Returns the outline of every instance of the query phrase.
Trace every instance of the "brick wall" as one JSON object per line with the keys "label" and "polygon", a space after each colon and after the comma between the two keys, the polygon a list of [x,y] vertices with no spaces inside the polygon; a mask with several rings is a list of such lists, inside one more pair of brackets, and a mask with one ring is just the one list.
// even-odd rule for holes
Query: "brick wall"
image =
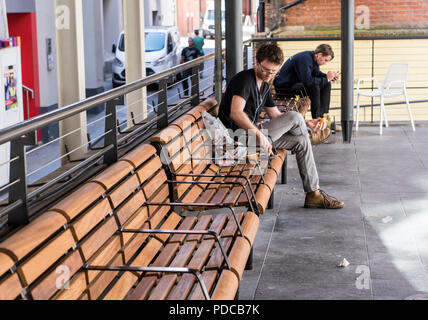
{"label": "brick wall", "polygon": [[[399,28],[428,28],[428,0],[389,0],[385,1],[381,0],[377,1],[355,0],[355,8],[362,6],[368,7],[369,11],[369,16],[370,28],[382,27]],[[308,0],[282,13],[282,26],[302,26],[306,29],[310,29],[322,27],[340,27],[341,4],[341,0]],[[275,21],[276,13],[275,5],[276,1],[272,0],[266,4],[266,20],[269,24]],[[280,6],[290,3],[295,0],[279,0]],[[356,20],[359,15],[356,9]]]}

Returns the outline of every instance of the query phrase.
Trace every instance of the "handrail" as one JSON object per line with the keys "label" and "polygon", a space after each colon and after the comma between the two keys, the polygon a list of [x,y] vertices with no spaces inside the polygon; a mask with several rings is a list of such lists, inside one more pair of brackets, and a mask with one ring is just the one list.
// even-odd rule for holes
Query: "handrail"
{"label": "handrail", "polygon": [[22,85],[23,89],[26,91],[30,92],[31,94],[31,98],[34,99],[34,90],[24,85]]}
{"label": "handrail", "polygon": [[77,102],[73,104],[64,107],[33,118],[24,122],[19,123],[0,130],[0,145],[22,136],[28,133],[42,128],[88,110],[99,105],[120,97],[149,85],[171,75],[171,74],[178,73],[201,64],[215,57],[214,53],[195,59],[172,68],[138,80],[122,86]]}

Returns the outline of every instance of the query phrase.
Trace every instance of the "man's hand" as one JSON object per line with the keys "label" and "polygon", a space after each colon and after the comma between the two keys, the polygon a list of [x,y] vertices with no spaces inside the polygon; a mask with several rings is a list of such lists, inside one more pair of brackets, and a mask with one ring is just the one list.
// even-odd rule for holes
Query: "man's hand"
{"label": "man's hand", "polygon": [[338,80],[340,77],[340,72],[332,71],[328,71],[327,74],[327,79],[329,82]]}
{"label": "man's hand", "polygon": [[264,134],[260,132],[260,133],[258,136],[259,142],[262,149],[266,150],[266,151],[269,156],[274,155],[272,151],[272,146],[268,139]]}

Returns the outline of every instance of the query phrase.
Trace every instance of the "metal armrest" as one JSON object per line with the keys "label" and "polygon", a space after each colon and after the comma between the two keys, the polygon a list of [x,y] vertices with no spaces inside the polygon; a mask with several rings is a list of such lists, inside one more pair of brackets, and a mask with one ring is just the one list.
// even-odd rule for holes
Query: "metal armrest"
{"label": "metal armrest", "polygon": [[[253,199],[256,199],[255,194],[250,181],[247,177],[240,175],[225,175],[219,174],[221,175],[205,174],[180,174],[172,173],[176,176],[189,177],[210,177],[215,178],[219,177],[232,178],[242,178],[246,180],[246,184],[250,189]],[[199,184],[240,184],[243,189],[253,212],[255,211],[250,198],[245,187],[242,183],[237,181],[233,182],[219,181],[221,182],[215,181],[185,181],[167,180],[167,182],[172,183],[176,183]],[[258,216],[260,213],[256,205],[257,211]],[[264,182],[263,174],[261,176]]]}
{"label": "metal armrest", "polygon": [[145,202],[144,205],[149,206],[171,206],[198,207],[202,207],[221,208],[225,208],[230,210],[241,235],[242,236],[244,236],[241,226],[237,218],[234,208],[228,205],[224,204],[202,203],[191,203],[173,202],[163,203]]}
{"label": "metal armrest", "polygon": [[231,270],[231,267],[225,250],[223,246],[220,241],[220,239],[216,232],[207,230],[178,230],[156,229],[125,229],[121,228],[118,230],[122,233],[137,233],[160,234],[190,234],[194,235],[196,234],[200,234],[203,236],[207,235],[211,235],[215,237],[215,239],[219,246],[223,256],[224,256],[226,264],[229,270]]}
{"label": "metal armrest", "polygon": [[181,267],[142,267],[120,266],[90,266],[86,264],[83,268],[86,270],[103,271],[119,271],[142,272],[152,272],[175,273],[190,273],[194,275],[199,283],[201,287],[203,293],[206,299],[210,301],[210,297],[201,275],[199,271],[194,269],[187,268]]}

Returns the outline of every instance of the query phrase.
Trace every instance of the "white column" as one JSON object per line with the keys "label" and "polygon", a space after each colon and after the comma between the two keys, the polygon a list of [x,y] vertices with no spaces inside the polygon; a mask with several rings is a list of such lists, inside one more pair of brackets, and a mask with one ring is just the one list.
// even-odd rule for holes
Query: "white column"
{"label": "white column", "polygon": [[104,92],[104,44],[103,21],[103,11],[102,0],[92,0],[90,1],[83,1],[83,14],[84,36],[85,67],[86,77],[86,93],[88,97]]}
{"label": "white column", "polygon": [[[125,44],[126,78],[127,83],[133,82],[146,76],[145,63],[145,45],[144,22],[144,0],[124,0],[124,22]],[[131,112],[133,113],[136,122],[140,122],[147,117],[147,99],[146,88],[135,91],[127,95],[126,99],[128,123],[128,127],[132,127],[131,116]]]}
{"label": "white column", "polygon": [[0,39],[5,39],[9,37],[7,20],[6,7],[5,0],[0,0]]}
{"label": "white column", "polygon": [[[66,106],[85,99],[85,72],[84,51],[83,28],[82,0],[55,0],[56,33],[58,88],[58,100],[59,108]],[[69,151],[77,150],[70,155],[72,161],[83,157],[87,150],[87,143],[86,112],[81,112],[83,113],[67,119],[60,122],[60,137],[79,128],[75,133],[69,135],[61,139],[61,155],[65,155],[65,144]],[[67,160],[66,157],[62,159],[63,164]]]}

